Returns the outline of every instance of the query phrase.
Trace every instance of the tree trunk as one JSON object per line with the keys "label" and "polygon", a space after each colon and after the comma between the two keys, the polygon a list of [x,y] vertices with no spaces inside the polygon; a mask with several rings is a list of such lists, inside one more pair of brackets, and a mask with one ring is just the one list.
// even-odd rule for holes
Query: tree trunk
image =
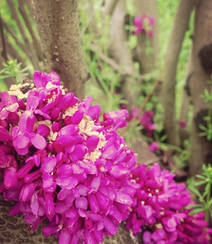
{"label": "tree trunk", "polygon": [[190,93],[188,85],[191,78],[193,74],[193,70],[192,63],[193,65],[192,58],[192,49],[190,49],[190,53],[189,55],[186,73],[186,79],[183,91],[181,107],[180,115],[179,120],[185,123],[185,127],[183,127],[179,126],[179,133],[180,141],[180,145],[183,145],[183,141],[190,138],[189,137],[190,132],[188,128],[189,118],[189,109],[191,104],[191,100]]}
{"label": "tree trunk", "polygon": [[145,15],[149,17],[154,17],[153,36],[149,38],[148,34],[144,33],[137,34],[138,39],[137,41],[136,54],[138,61],[140,64],[140,72],[143,74],[149,73],[155,69],[157,64],[157,59],[159,51],[158,20],[157,5],[156,0],[136,0],[134,1],[135,15],[136,17],[140,17]]}
{"label": "tree trunk", "polygon": [[111,55],[120,66],[122,70],[124,70],[126,73],[126,75],[123,75],[122,78],[121,92],[128,103],[127,104],[127,108],[130,110],[136,107],[136,97],[139,91],[138,92],[138,88],[136,92],[136,84],[133,78],[129,75],[127,75],[127,73],[130,74],[136,74],[137,72],[134,65],[132,58],[132,54],[130,49],[127,45],[127,37],[125,28],[125,18],[127,14],[127,12],[125,0],[120,0],[117,4],[111,19],[111,44],[110,51]]}
{"label": "tree trunk", "polygon": [[57,72],[59,76],[65,87],[70,91],[74,92],[75,95],[81,98],[85,97],[84,96],[84,86],[87,78],[87,74],[84,60],[83,56],[80,36],[79,29],[79,24],[77,4],[77,0],[51,0],[45,1],[41,0],[33,1],[33,5],[35,20],[40,37],[43,50],[47,63],[49,70]]}
{"label": "tree trunk", "polygon": [[106,3],[105,4],[103,9],[102,12],[103,13],[104,17],[108,15],[111,16],[115,8],[117,3],[118,3],[118,0],[108,0],[104,2]]}
{"label": "tree trunk", "polygon": [[[51,0],[47,1],[37,0],[34,2],[35,18],[44,52],[49,70],[53,70],[58,73],[66,88],[74,92],[76,96],[83,98],[84,94],[84,84],[86,80],[87,74],[83,57],[81,43],[79,35],[79,24],[77,8],[77,0],[70,1],[68,0],[61,1],[59,0],[55,1]],[[37,231],[33,232],[28,230],[28,224],[24,221],[23,216],[16,216],[10,217],[8,214],[9,209],[12,207],[12,203],[3,201],[0,197],[0,243],[8,244],[12,243],[16,244],[20,244],[24,243],[29,244],[34,244],[49,243],[54,244],[58,243],[52,235],[47,238],[44,238],[40,226]]]}
{"label": "tree trunk", "polygon": [[204,0],[200,0],[197,5],[196,9],[195,18],[195,23],[193,47],[193,54],[193,74],[189,82],[193,106],[193,122],[192,143],[192,147],[190,169],[190,173],[192,176],[196,174],[201,172],[202,164],[212,163],[212,142],[207,140],[206,137],[199,137],[199,133],[202,132],[199,127],[199,125],[206,125],[203,117],[208,115],[208,104],[204,102],[203,98],[201,96],[204,92],[205,89],[211,89],[211,85],[208,84],[208,82],[212,73],[212,61],[211,63],[212,48],[212,1]]}
{"label": "tree trunk", "polygon": [[175,94],[176,76],[176,72],[178,60],[179,55],[184,37],[185,33],[188,28],[188,24],[190,16],[190,14],[195,2],[194,0],[181,0],[178,8],[170,38],[168,43],[167,50],[165,57],[164,71],[163,80],[162,102],[164,107],[165,114],[164,123],[165,130],[168,136],[168,142],[176,146],[179,146],[179,136],[177,128],[176,118],[175,103]]}

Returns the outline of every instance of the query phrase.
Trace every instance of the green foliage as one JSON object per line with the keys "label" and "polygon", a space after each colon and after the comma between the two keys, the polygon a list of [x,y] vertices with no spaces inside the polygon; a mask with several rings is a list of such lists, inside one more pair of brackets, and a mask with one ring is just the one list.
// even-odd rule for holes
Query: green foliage
{"label": "green foliage", "polygon": [[[103,112],[107,112],[115,110],[117,110],[120,108],[120,104],[122,104],[126,103],[126,102],[117,91],[120,87],[120,74],[115,72],[114,71],[109,65],[99,60],[98,55],[89,51],[88,51],[87,60],[89,64],[88,70],[92,78],[93,82],[92,84],[87,83],[86,93],[92,96],[94,100],[94,102],[98,102],[102,108]],[[105,100],[107,101],[105,104]],[[104,99],[101,98],[104,97]]]}
{"label": "green foliage", "polygon": [[[188,181],[188,187],[192,193],[194,193],[197,197],[200,203],[198,204],[192,205],[187,208],[195,208],[189,213],[191,214],[198,213],[204,211],[206,215],[206,220],[208,221],[210,216],[211,219],[212,217],[212,199],[211,195],[212,185],[212,168],[210,164],[207,166],[203,165],[202,168],[203,171],[201,175],[196,175],[196,177],[198,180],[196,181],[192,178],[191,177]],[[198,188],[200,185],[202,190],[204,186],[204,190],[202,194]]]}
{"label": "green foliage", "polygon": [[10,60],[6,63],[3,63],[3,67],[5,67],[1,70],[0,71],[0,77],[1,83],[4,79],[12,77],[15,78],[16,83],[19,83],[20,81],[20,77],[23,77],[28,75],[29,74],[25,72],[28,70],[28,67],[26,67],[22,69],[21,67],[21,63],[17,63],[17,60]]}
{"label": "green foliage", "polygon": [[211,116],[205,116],[204,118],[205,122],[206,120],[207,126],[201,125],[203,124],[199,125],[199,128],[204,132],[199,133],[199,136],[202,137],[206,137],[208,141],[211,141],[212,139],[212,120]]}
{"label": "green foliage", "polygon": [[127,133],[123,133],[124,138],[128,145],[129,142],[129,144],[136,141],[136,140],[141,134],[141,130],[144,128],[140,125],[139,120],[138,121],[137,119],[133,121],[128,124],[127,128],[123,129],[125,130],[123,131]]}
{"label": "green foliage", "polygon": [[0,92],[5,91],[9,90],[8,89],[4,81],[0,78]]}
{"label": "green foliage", "polygon": [[[203,117],[203,119],[206,123],[206,125],[200,124],[199,127],[203,132],[199,133],[199,136],[202,137],[206,137],[208,141],[211,141],[212,139],[212,89],[209,90],[205,88],[204,93],[201,97],[205,100],[203,101],[208,104],[208,113],[207,115]],[[211,83],[211,82],[212,81],[208,82]]]}
{"label": "green foliage", "polygon": [[[120,88],[121,74],[113,69],[107,62],[102,60],[98,54],[99,49],[108,58],[108,48],[110,44],[110,27],[111,21],[110,17],[104,18],[101,11],[102,6],[104,1],[98,0],[92,0],[91,2],[87,1],[79,1],[80,23],[80,27],[82,39],[82,44],[89,73],[91,78],[86,85],[86,94],[93,97],[94,103],[98,103],[102,108],[102,112],[106,112],[119,109],[121,105],[127,103],[120,94]],[[166,144],[166,135],[162,134],[163,128],[163,108],[155,94],[151,95],[146,103],[146,98],[154,85],[155,80],[160,76],[157,70],[155,74],[141,82],[136,88],[141,92],[137,102],[137,108],[142,107],[141,112],[148,110],[154,110],[155,115],[154,122],[158,125],[154,134],[154,139],[160,142],[161,148],[167,150],[172,146]],[[159,70],[162,70],[164,57],[177,9],[179,4],[179,0],[166,1],[162,0],[157,0],[159,21],[158,23],[160,40],[159,39],[160,52],[157,56]],[[185,82],[185,74],[191,43],[191,35],[193,31],[193,14],[189,26],[189,30],[187,31],[179,58],[179,62],[177,72],[177,85],[176,90],[177,104],[176,104],[178,115],[180,110],[182,89]],[[133,4],[134,0],[128,0],[126,3],[129,16],[128,24],[124,27],[127,31],[128,35],[127,45],[133,50],[137,44],[137,36],[132,35],[133,25],[133,20],[135,12]],[[5,0],[1,0],[1,5],[3,9],[2,14],[3,18],[17,34],[17,36],[21,43],[25,43],[16,25],[11,17],[10,11]],[[127,135],[132,141],[142,128],[136,120],[133,125],[128,128]],[[172,147],[178,153],[178,159],[174,160],[180,165],[180,160],[186,161],[188,157],[187,151]],[[17,82],[19,75],[26,75],[16,71],[16,67],[9,66],[3,75],[9,75],[14,76]],[[94,33],[91,24],[93,20],[96,25],[98,33]],[[135,61],[135,67],[139,73],[139,65]],[[146,52],[151,53],[153,49],[147,48]],[[92,49],[92,45],[96,47],[97,52]],[[22,51],[18,50],[23,58],[24,55]],[[18,6],[17,0],[14,6]],[[147,38],[147,42],[152,41]],[[93,12],[89,11],[93,8]],[[1,78],[0,82],[4,81]]]}

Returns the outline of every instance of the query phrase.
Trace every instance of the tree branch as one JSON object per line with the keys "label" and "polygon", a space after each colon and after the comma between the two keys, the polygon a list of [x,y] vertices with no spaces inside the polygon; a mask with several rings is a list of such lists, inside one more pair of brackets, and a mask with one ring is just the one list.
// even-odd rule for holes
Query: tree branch
{"label": "tree branch", "polygon": [[[192,49],[190,50],[190,54],[189,56],[186,74],[186,80],[183,91],[182,101],[181,106],[180,117],[179,121],[182,121],[188,124],[189,114],[189,107],[191,103],[191,99],[189,89],[189,83],[191,78],[193,74],[192,57]],[[182,145],[184,140],[189,138],[189,135],[188,126],[184,128],[179,128],[180,141],[180,145]]]}
{"label": "tree branch", "polygon": [[[136,53],[136,56],[140,65],[140,72],[143,74],[148,73],[156,69],[157,65],[157,58],[159,51],[159,29],[158,22],[157,1],[155,0],[147,1],[149,0],[134,0],[133,4],[134,6],[135,11],[135,15],[139,17],[145,15],[154,19],[154,25],[152,26],[153,30],[153,36],[150,38],[147,33],[141,33],[137,34],[137,45],[135,49]],[[150,52],[146,52],[148,51],[146,50],[151,48],[153,50]]]}
{"label": "tree branch", "polygon": [[29,16],[28,16],[24,7],[25,3],[25,0],[21,0],[17,1],[19,2],[19,10],[25,23],[32,38],[32,42],[34,47],[36,51],[36,53],[41,61],[44,61],[43,58],[42,50],[39,42],[38,41],[38,40],[32,27],[32,24],[29,19]]}
{"label": "tree branch", "polygon": [[94,45],[91,45],[90,48],[90,50],[96,53],[100,59],[112,67],[115,71],[120,73],[122,76],[126,76],[127,75],[132,77],[136,79],[137,79],[138,82],[141,82],[143,80],[152,78],[154,75],[153,73],[143,74],[145,75],[140,75],[136,72],[137,73],[129,72],[131,70],[124,70],[118,63],[113,60],[115,59],[110,58],[107,56],[102,52],[98,50],[97,49]]}
{"label": "tree branch", "polygon": [[28,47],[29,48],[30,48],[29,43],[29,41],[27,37],[24,29],[19,18],[17,11],[13,2],[11,1],[13,0],[7,0],[7,3],[11,11],[12,16],[15,21],[22,36],[24,41]]}
{"label": "tree branch", "polygon": [[184,37],[185,33],[188,28],[188,25],[191,12],[195,2],[194,0],[181,0],[179,5],[170,37],[167,48],[167,51],[165,57],[164,73],[163,82],[162,101],[164,108],[165,113],[164,124],[165,129],[168,136],[168,142],[173,145],[178,146],[179,144],[179,135],[177,131],[176,115],[175,108],[175,94],[176,76],[176,72],[178,60],[179,55]]}
{"label": "tree branch", "polygon": [[[87,22],[83,28],[81,32],[81,36],[83,35],[90,25],[90,27],[93,35],[94,33],[94,36],[98,36],[99,32],[97,26],[95,18],[95,11],[93,6],[93,2],[92,0],[86,1],[88,0],[84,0],[85,6],[88,5],[87,10],[86,8],[86,13],[88,13],[89,18]],[[102,6],[103,0],[101,0],[98,5],[100,8],[101,4]]]}
{"label": "tree branch", "polygon": [[[17,36],[8,24],[3,20],[2,21],[3,26],[6,31],[15,41],[17,46],[21,48],[23,52],[27,55],[30,61],[35,69],[40,70],[40,65],[39,67],[38,59],[35,52],[33,52],[32,47],[30,50],[28,47],[21,43],[17,37]],[[16,53],[18,53],[17,51]],[[9,43],[9,40],[8,41]]]}
{"label": "tree branch", "polygon": [[135,91],[136,83],[131,76],[127,75],[128,74],[137,74],[132,58],[132,54],[131,51],[127,45],[126,46],[127,37],[125,29],[125,17],[127,13],[125,2],[125,0],[120,0],[117,5],[112,16],[111,23],[111,45],[110,49],[111,57],[112,55],[123,71],[127,74],[122,76],[122,81],[121,92],[128,102],[127,106],[129,110],[133,109],[136,105],[136,98],[138,95],[139,90],[137,88]]}
{"label": "tree branch", "polygon": [[106,1],[106,2],[102,10],[103,15],[105,16],[109,15],[110,16],[112,15],[119,0],[110,0]]}
{"label": "tree branch", "polygon": [[[204,94],[205,90],[211,91],[211,84],[207,81],[211,80],[211,54],[212,38],[211,40],[212,32],[212,17],[211,13],[212,9],[212,2],[207,0],[199,0],[195,10],[194,29],[194,34],[192,50],[192,56],[193,74],[189,82],[189,85],[193,107],[192,127],[191,144],[191,155],[189,171],[190,175],[194,175],[202,173],[202,164],[212,164],[212,141],[207,140],[206,136],[200,138],[199,134],[203,131],[199,127],[200,124],[207,126],[204,116],[208,116],[208,112],[211,108],[208,102],[205,102],[201,95]],[[205,64],[209,65],[210,69],[208,71],[204,66]],[[199,56],[201,51],[205,51],[203,57]]]}
{"label": "tree branch", "polygon": [[6,62],[7,60],[8,62],[7,49],[5,39],[5,35],[3,29],[3,25],[1,15],[0,16],[0,31],[2,43],[3,50],[2,51],[2,55]]}

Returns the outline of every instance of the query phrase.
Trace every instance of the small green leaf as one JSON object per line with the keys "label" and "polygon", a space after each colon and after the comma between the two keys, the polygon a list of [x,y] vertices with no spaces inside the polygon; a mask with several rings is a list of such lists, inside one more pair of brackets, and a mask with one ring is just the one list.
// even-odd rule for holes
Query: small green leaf
{"label": "small green leaf", "polygon": [[203,212],[206,210],[203,208],[197,208],[193,209],[193,210],[189,212],[189,215],[193,215],[197,213]]}
{"label": "small green leaf", "polygon": [[207,184],[205,188],[205,192],[208,194],[210,194],[211,187],[210,184]]}
{"label": "small green leaf", "polygon": [[207,136],[207,133],[205,132],[197,134],[200,136],[198,137],[202,137]]}
{"label": "small green leaf", "polygon": [[197,178],[202,179],[206,179],[206,177],[202,175],[196,175]]}
{"label": "small green leaf", "polygon": [[199,181],[194,184],[197,186],[201,185],[206,184],[206,181],[204,179],[203,181]]}
{"label": "small green leaf", "polygon": [[200,192],[195,188],[190,188],[190,189],[194,194],[200,198],[202,197]]}
{"label": "small green leaf", "polygon": [[199,128],[203,130],[203,131],[207,131],[208,129],[208,128],[204,126],[201,124],[200,123]]}
{"label": "small green leaf", "polygon": [[201,204],[194,204],[192,205],[188,205],[184,208],[187,209],[192,209],[197,208],[201,208],[204,206]]}

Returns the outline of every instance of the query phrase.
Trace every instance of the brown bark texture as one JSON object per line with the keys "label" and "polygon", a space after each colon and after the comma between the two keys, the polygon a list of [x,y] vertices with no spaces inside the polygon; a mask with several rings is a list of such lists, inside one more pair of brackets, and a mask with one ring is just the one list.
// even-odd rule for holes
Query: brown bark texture
{"label": "brown bark texture", "polygon": [[187,30],[191,11],[194,5],[195,1],[193,0],[181,0],[175,18],[174,23],[168,44],[165,59],[163,77],[162,99],[162,103],[164,108],[164,125],[166,132],[168,136],[168,142],[176,146],[179,146],[179,134],[177,128],[176,118],[175,103],[175,94],[176,76],[176,72],[179,55],[184,37]]}
{"label": "brown bark texture", "polygon": [[[208,105],[201,96],[204,92],[205,89],[211,90],[211,86],[208,82],[212,73],[211,67],[212,67],[211,61],[212,45],[212,1],[204,0],[200,0],[197,5],[195,14],[193,47],[192,51],[193,69],[193,74],[189,82],[189,86],[191,94],[193,106],[193,120],[192,143],[191,159],[190,168],[190,174],[194,175],[201,172],[202,165],[205,164],[212,163],[212,142],[207,140],[205,137],[200,137],[198,133],[202,132],[199,127],[200,124],[205,125],[204,116],[207,116],[208,112]],[[203,51],[203,56],[200,57],[200,52]]]}
{"label": "brown bark texture", "polygon": [[57,72],[61,80],[66,88],[80,98],[84,98],[84,85],[87,78],[87,74],[85,64],[83,57],[80,35],[79,30],[79,22],[77,4],[77,0],[51,0],[45,1],[41,0],[33,1],[33,5],[35,21],[37,25],[38,32],[40,36],[42,46],[49,70]]}

